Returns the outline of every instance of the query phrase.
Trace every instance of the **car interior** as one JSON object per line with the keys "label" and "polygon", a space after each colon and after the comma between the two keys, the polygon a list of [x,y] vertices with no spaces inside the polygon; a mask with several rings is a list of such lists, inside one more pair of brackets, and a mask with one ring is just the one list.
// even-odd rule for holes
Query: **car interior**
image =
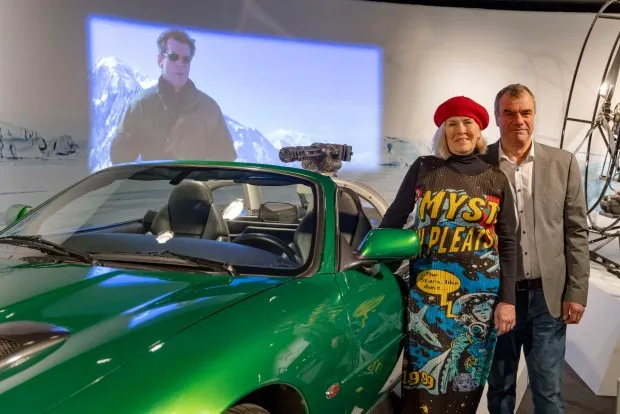
{"label": "car interior", "polygon": [[203,182],[191,180],[187,180],[176,186],[171,192],[168,203],[162,207],[153,217],[150,229],[153,234],[159,234],[166,231],[172,231],[176,236],[216,240],[221,239],[227,239],[229,235],[228,227],[218,206],[213,203],[213,199],[210,188]]}
{"label": "car interior", "polygon": [[315,227],[316,216],[313,210],[306,210],[302,218],[299,209],[295,204],[274,202],[264,202],[260,204],[257,215],[247,215],[225,220],[221,208],[215,203],[211,189],[206,183],[192,180],[184,180],[175,187],[171,193],[167,204],[154,214],[149,211],[143,222],[143,226],[147,223],[148,218],[152,216],[152,221],[148,229],[144,227],[142,229],[157,235],[167,231],[173,232],[175,236],[223,241],[242,244],[262,249],[289,259],[298,264],[304,264],[310,255]]}
{"label": "car interior", "polygon": [[[241,200],[238,195],[245,196],[242,187],[251,184],[231,182],[227,190],[230,194],[220,191],[227,184],[217,180],[197,180],[186,178],[175,184],[171,191],[166,187],[154,200],[168,199],[158,206],[148,207],[142,218],[125,221],[120,217],[112,217],[119,221],[113,224],[108,217],[102,226],[85,225],[62,240],[64,246],[78,250],[107,253],[118,252],[139,252],[162,248],[158,236],[167,233],[171,234],[171,239],[164,242],[169,250],[177,246],[184,252],[206,258],[231,260],[237,263],[251,264],[253,260],[257,260],[256,265],[262,267],[275,267],[300,268],[307,264],[313,250],[317,225],[317,217],[312,191],[308,185],[283,187],[278,183],[271,185],[260,183],[255,184],[268,190],[264,196],[249,204],[247,193],[242,201],[244,208],[243,213],[226,216],[226,210],[232,201]],[[339,187],[337,194],[337,224],[341,238],[352,250],[356,249],[373,226],[366,214],[359,195],[349,188]],[[244,245],[254,249],[233,249],[222,246],[205,248],[204,240],[217,241],[224,245]],[[133,207],[126,217],[130,217],[142,208]],[[268,192],[288,190],[288,196]],[[144,238],[144,234],[156,236]]]}
{"label": "car interior", "polygon": [[[166,202],[157,209],[148,209],[142,219],[97,227],[89,226],[72,234],[63,241],[63,245],[74,249],[101,252],[128,251],[146,251],[157,245],[157,236],[170,232],[174,237],[165,243],[170,249],[183,242],[183,251],[191,255],[216,259],[224,257],[235,263],[254,264],[261,267],[301,268],[308,263],[314,244],[317,218],[312,203],[304,202],[304,197],[300,197],[298,204],[267,201],[241,215],[225,218],[222,203],[217,204],[212,189],[207,181],[184,179],[173,187]],[[249,246],[255,249],[231,249],[224,246],[232,244]],[[224,242],[222,246],[217,247],[211,243],[208,250],[202,240]],[[146,234],[156,236],[145,239]],[[265,197],[270,201],[276,197]]]}

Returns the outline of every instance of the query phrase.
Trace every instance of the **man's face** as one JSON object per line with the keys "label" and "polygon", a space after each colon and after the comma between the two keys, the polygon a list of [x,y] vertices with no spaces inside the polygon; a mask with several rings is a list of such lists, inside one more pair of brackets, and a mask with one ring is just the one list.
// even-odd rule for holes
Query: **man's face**
{"label": "man's face", "polygon": [[534,102],[532,98],[525,90],[520,97],[512,97],[507,93],[500,98],[498,104],[498,112],[496,115],[496,122],[501,134],[501,138],[509,144],[516,145],[521,145],[529,143],[534,132],[535,120],[535,113]]}
{"label": "man's face", "polygon": [[163,78],[173,85],[177,89],[182,88],[188,80],[190,68],[190,49],[189,45],[177,41],[173,39],[167,39],[167,53],[158,55],[158,63],[162,71]]}

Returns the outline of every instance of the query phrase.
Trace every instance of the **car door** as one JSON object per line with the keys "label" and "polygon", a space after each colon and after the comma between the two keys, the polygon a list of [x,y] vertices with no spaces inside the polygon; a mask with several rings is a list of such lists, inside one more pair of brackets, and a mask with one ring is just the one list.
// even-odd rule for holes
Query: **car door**
{"label": "car door", "polygon": [[[355,348],[351,358],[352,372],[348,380],[355,391],[355,409],[368,409],[389,391],[391,387],[400,380],[401,372],[404,329],[403,322],[403,281],[393,274],[387,266],[380,265],[370,269],[359,268],[336,272],[336,280],[347,307]],[[368,231],[379,224],[376,220],[373,224],[368,217],[368,200],[362,205],[359,195],[350,189],[340,187],[337,200],[339,243],[339,263],[352,253]]]}

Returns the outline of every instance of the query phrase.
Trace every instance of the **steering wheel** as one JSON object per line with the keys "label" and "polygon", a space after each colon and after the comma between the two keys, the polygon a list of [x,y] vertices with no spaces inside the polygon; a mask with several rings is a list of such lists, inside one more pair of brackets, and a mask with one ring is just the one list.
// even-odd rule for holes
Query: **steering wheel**
{"label": "steering wheel", "polygon": [[[300,259],[296,253],[286,244],[281,240],[274,236],[263,233],[246,233],[238,236],[232,240],[232,243],[236,243],[256,247],[260,246],[260,243],[265,243],[269,245],[277,247],[281,251],[293,261],[298,264],[300,263]],[[257,245],[253,242],[258,242]]]}

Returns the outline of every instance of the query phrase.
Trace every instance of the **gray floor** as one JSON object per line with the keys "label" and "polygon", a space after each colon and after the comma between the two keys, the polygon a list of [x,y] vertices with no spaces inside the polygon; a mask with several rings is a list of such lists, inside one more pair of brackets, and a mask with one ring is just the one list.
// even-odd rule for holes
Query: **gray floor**
{"label": "gray floor", "polygon": [[[578,376],[567,363],[566,363],[563,378],[563,388],[565,404],[565,414],[615,414],[616,397],[601,397],[594,394],[590,389]],[[516,414],[533,414],[534,412],[529,387],[518,409]]]}
{"label": "gray floor", "polygon": [[[602,397],[595,395],[568,364],[566,363],[563,378],[563,388],[565,404],[564,414],[616,414],[616,397]],[[532,402],[531,394],[529,386],[515,414],[534,414],[534,408]],[[372,414],[398,414],[397,401],[393,400],[387,400]]]}

